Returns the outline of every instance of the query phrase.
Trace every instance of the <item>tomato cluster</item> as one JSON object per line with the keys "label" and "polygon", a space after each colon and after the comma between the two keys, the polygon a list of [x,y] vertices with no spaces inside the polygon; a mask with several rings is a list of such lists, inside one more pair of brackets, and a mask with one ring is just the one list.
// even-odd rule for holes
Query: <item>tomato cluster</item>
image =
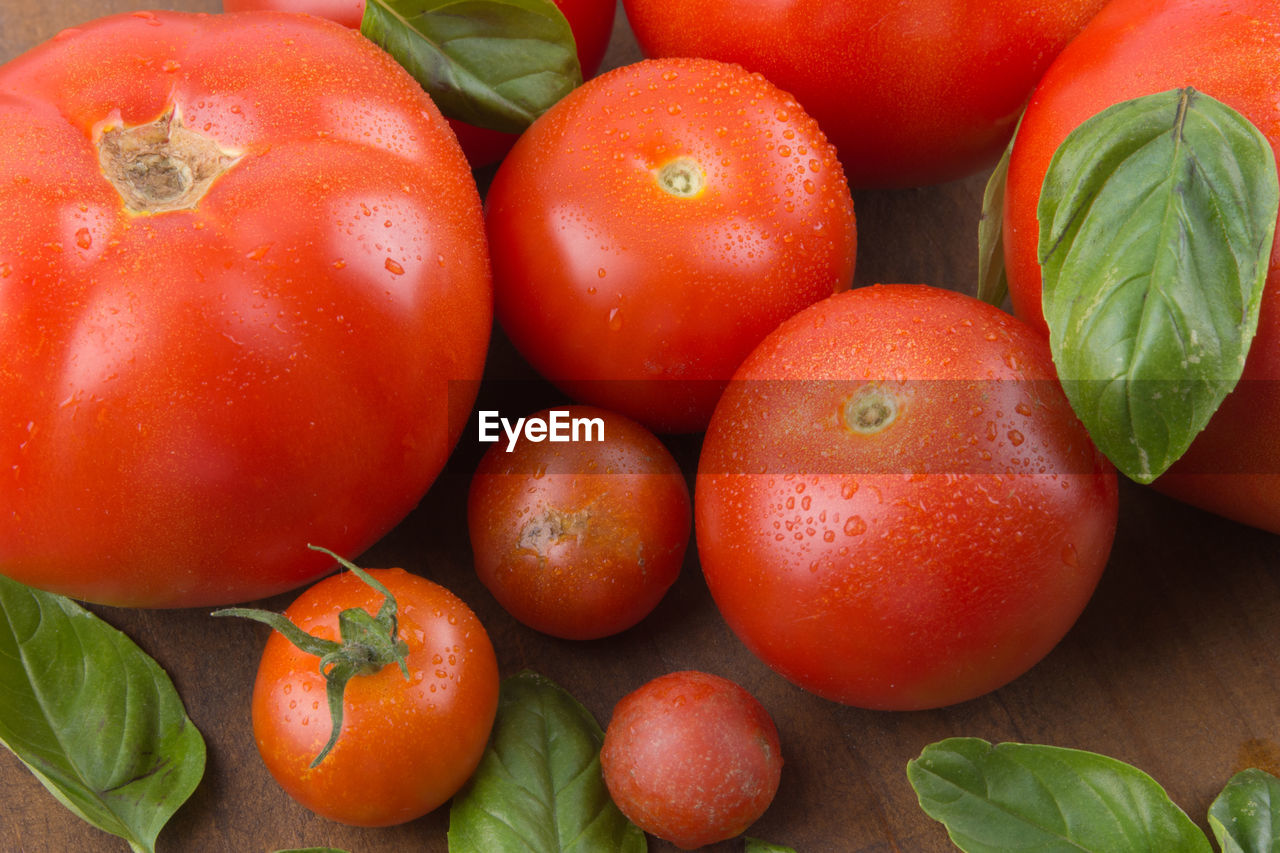
{"label": "tomato cluster", "polygon": [[[723,619],[753,654],[803,690],[868,709],[934,709],[982,695],[1021,675],[1051,651],[1082,613],[1107,563],[1118,517],[1118,478],[1063,393],[1041,316],[1038,204],[1049,159],[1072,128],[1117,100],[1177,85],[1212,87],[1280,143],[1280,15],[1264,0],[1235,0],[1253,25],[1172,0],[1116,0],[1090,23],[1100,0],[997,3],[975,13],[957,0],[874,3],[625,0],[645,60],[595,76],[613,25],[614,3],[555,0],[573,30],[585,81],[515,139],[447,120],[401,67],[357,33],[364,2],[228,0],[229,15],[142,13],[96,20],[0,68],[0,337],[10,344],[0,380],[0,570],[19,581],[105,604],[167,608],[242,602],[301,587],[333,568],[308,542],[356,555],[396,526],[432,486],[473,413],[495,322],[530,367],[575,403],[518,416],[469,477],[468,532],[477,578],[515,621],[561,639],[594,640],[634,628],[659,604],[679,575],[694,533],[698,565]],[[255,737],[269,771],[305,806],[341,822],[377,826],[411,819],[446,802],[476,769],[498,706],[498,661],[486,630],[463,601],[422,577],[393,570],[321,580],[284,614],[312,640],[269,639],[252,700]],[[740,687],[703,673],[673,673],[620,701],[601,756],[610,792],[638,826],[690,848],[738,834],[766,809],[779,783],[781,746],[770,716]],[[852,287],[858,238],[851,185],[903,187],[966,176],[990,165],[1023,118],[1009,162],[1005,233],[1014,316],[970,296],[921,283]],[[1245,384],[1159,487],[1246,522],[1280,531],[1280,475],[1249,475],[1241,455],[1280,414],[1277,248]],[[354,663],[320,652],[376,623],[394,657]],[[346,676],[347,728],[313,726],[336,671]],[[700,788],[718,762],[728,754],[752,781],[749,792]],[[702,434],[696,471],[682,471],[659,435]],[[499,161],[482,204],[472,167]],[[561,416],[587,431],[558,444],[553,428]]]}

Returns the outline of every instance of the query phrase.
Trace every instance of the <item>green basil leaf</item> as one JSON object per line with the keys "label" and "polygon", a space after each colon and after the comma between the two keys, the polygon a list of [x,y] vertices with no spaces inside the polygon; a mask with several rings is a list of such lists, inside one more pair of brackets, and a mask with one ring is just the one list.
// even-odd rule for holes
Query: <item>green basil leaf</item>
{"label": "green basil leaf", "polygon": [[1211,853],[1208,839],[1153,779],[1128,764],[1095,753],[1056,747],[1009,743],[995,745],[976,738],[952,738],[930,745],[907,768],[908,777],[926,814],[944,824],[953,842],[966,853],[1001,853],[1033,849],[1040,853],[1144,851],[1167,853]]}
{"label": "green basil leaf", "polygon": [[1255,330],[1280,201],[1274,152],[1266,139],[1245,117],[1201,92],[1183,88],[1112,106],[1075,129],[1054,155],[1044,182],[1038,209],[1044,309],[1053,356],[1068,397],[1098,446],[1129,478],[1149,483],[1180,457],[1239,379]]}
{"label": "green basil leaf", "polygon": [[89,823],[127,840],[135,851],[153,851],[159,831],[198,785],[205,767],[205,744],[164,670],[126,636],[67,598],[34,590],[0,576],[0,710],[0,742],[10,749],[57,799]]}
{"label": "green basil leaf", "polygon": [[630,853],[647,850],[647,838],[614,806],[602,779],[599,756],[604,733],[590,713],[574,698],[545,677],[527,672],[506,679],[501,686],[499,706],[490,742],[474,776],[452,801],[447,845],[451,853],[503,853],[508,850],[535,853]]}
{"label": "green basil leaf", "polygon": [[1247,769],[1235,775],[1211,805],[1208,817],[1210,826],[1223,853],[1277,853],[1280,849],[1280,780],[1260,769]]}
{"label": "green basil leaf", "polygon": [[445,115],[474,125],[517,134],[583,80],[570,25],[552,0],[367,0],[360,31],[394,57],[422,85]]}
{"label": "green basil leaf", "polygon": [[745,837],[745,842],[744,853],[797,853],[793,848],[775,844],[752,837]]}
{"label": "green basil leaf", "polygon": [[1004,258],[1003,225],[1003,210],[1009,165],[1017,128],[988,179],[984,192],[981,214],[978,227],[979,265],[976,298],[1000,308],[1008,295],[1008,281]]}

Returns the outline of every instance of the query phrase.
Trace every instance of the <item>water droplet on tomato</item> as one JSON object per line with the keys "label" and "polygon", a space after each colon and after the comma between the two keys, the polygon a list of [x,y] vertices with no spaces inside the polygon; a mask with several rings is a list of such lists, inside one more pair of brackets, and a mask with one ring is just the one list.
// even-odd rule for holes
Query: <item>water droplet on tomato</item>
{"label": "water droplet on tomato", "polygon": [[392,258],[387,257],[384,266],[387,271],[394,275],[402,275],[406,272],[403,266]]}
{"label": "water droplet on tomato", "polygon": [[1017,430],[1011,430],[1006,434],[1011,444],[1016,447],[1021,445],[1026,440],[1023,434]]}
{"label": "water droplet on tomato", "polygon": [[619,331],[622,327],[622,319],[619,308],[615,307],[610,310],[607,320],[608,328],[612,331]]}
{"label": "water droplet on tomato", "polygon": [[1075,547],[1072,543],[1067,543],[1063,548],[1061,554],[1062,561],[1067,565],[1073,568],[1079,568],[1078,553]]}
{"label": "water droplet on tomato", "polygon": [[89,250],[92,246],[92,235],[87,227],[82,227],[75,232],[75,240],[78,247],[84,250]]}
{"label": "water droplet on tomato", "polygon": [[265,243],[256,247],[247,253],[246,257],[251,260],[258,261],[262,259],[269,251],[273,244],[271,243]]}
{"label": "water droplet on tomato", "polygon": [[843,529],[845,534],[851,536],[857,536],[863,534],[867,528],[866,522],[859,516],[855,515],[848,518],[845,523]]}

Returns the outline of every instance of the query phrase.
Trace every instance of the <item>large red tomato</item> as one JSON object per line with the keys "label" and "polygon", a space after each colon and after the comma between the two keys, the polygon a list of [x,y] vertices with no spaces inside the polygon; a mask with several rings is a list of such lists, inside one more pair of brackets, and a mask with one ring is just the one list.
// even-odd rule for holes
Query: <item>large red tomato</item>
{"label": "large red tomato", "polygon": [[479,195],[465,160],[438,112],[413,80],[384,53],[350,31],[318,18],[275,14],[207,16],[147,12],[106,18],[69,30],[0,69],[0,336],[6,347],[0,386],[0,570],[17,580],[89,600],[121,605],[182,606],[253,599],[300,585],[332,567],[330,560],[303,547],[316,540],[348,554],[367,548],[415,506],[440,471],[465,422],[483,367],[491,323],[491,293]]}
{"label": "large red tomato", "polygon": [[1076,418],[1057,381],[1045,339],[1010,315],[965,295],[919,284],[860,288],[811,306],[778,327],[743,364],[718,405],[702,447],[695,493],[696,540],[707,583],[726,621],[752,651],[790,680],[824,697],[873,709],[918,709],[959,702],[1000,687],[1040,660],[1064,635],[1088,601],[1108,558],[1117,520],[1117,477]]}
{"label": "large red tomato", "polygon": [[[616,10],[615,0],[554,0],[556,6],[568,21],[575,40],[583,78],[590,78],[599,70],[611,37]],[[228,12],[266,10],[309,13],[330,19],[349,27],[358,29],[364,16],[366,0],[223,0],[223,9]],[[477,168],[500,161],[515,142],[516,135],[480,127],[449,119],[450,124],[457,135],[471,165]]]}
{"label": "large red tomato", "polygon": [[508,337],[537,370],[576,399],[623,413],[658,431],[690,431],[704,428],[723,386],[752,347],[788,315],[851,284],[857,244],[853,205],[836,154],[815,123],[789,96],[757,74],[709,59],[646,60],[601,75],[566,96],[528,129],[496,173],[486,199],[487,226],[493,252],[496,312]]}
{"label": "large red tomato", "polygon": [[646,56],[701,56],[739,63],[793,94],[837,146],[852,187],[879,187],[929,184],[964,176],[993,162],[1007,142],[1028,95],[1050,61],[1106,0],[710,0],[624,0],[626,15]]}
{"label": "large red tomato", "polygon": [[[1232,106],[1254,123],[1280,151],[1280,5],[1270,0],[1116,0],[1092,22],[1049,69],[1029,105],[1010,160],[1004,223],[1006,257],[1013,308],[1024,319],[1044,330],[1036,212],[1041,185],[1054,151],[1076,126],[1107,107],[1127,99],[1189,85]],[[1280,532],[1280,397],[1280,240],[1273,247],[1258,327],[1240,382],[1179,462],[1157,480],[1154,487],[1188,502],[1245,523]]]}

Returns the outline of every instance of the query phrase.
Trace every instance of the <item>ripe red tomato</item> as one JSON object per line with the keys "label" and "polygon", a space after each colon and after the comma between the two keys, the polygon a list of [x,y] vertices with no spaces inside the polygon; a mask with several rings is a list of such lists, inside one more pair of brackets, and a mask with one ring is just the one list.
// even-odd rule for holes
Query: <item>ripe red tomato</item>
{"label": "ripe red tomato", "polygon": [[877,709],[918,709],[955,703],[1000,687],[1035,664],[1059,641],[1085,606],[1107,561],[1117,519],[1117,475],[1091,443],[1057,382],[1045,339],[1011,316],[965,295],[920,285],[892,285],[858,289],[814,305],[784,323],[744,362],[715,412],[703,445],[695,491],[696,538],[706,581],[726,621],[751,650],[786,677],[812,692],[845,703]]}
{"label": "ripe red tomato", "polygon": [[[679,574],[691,531],[691,503],[687,483],[675,459],[657,437],[636,422],[611,412],[582,405],[538,412],[529,419],[552,424],[554,411],[570,441],[533,441],[524,437],[509,450],[504,438],[485,454],[471,482],[467,511],[477,575],[504,608],[519,621],[542,632],[566,639],[593,639],[617,633],[636,624],[654,608]],[[571,435],[575,424],[584,427],[576,438]]]}
{"label": "ripe red tomato", "polygon": [[882,187],[930,184],[964,176],[993,163],[1007,142],[1030,91],[1051,60],[1106,0],[873,0],[623,0],[626,15],[646,56],[699,56],[739,63],[794,95],[838,148],[851,186]]}
{"label": "ripe red tomato", "polygon": [[[312,764],[331,737],[331,726],[320,659],[297,648],[276,631],[267,640],[253,690],[252,713],[254,735],[260,755],[273,778],[296,800],[319,815],[351,825],[382,826],[402,823],[432,811],[451,797],[473,773],[484,751],[496,713],[499,688],[497,659],[486,631],[469,607],[445,588],[398,568],[369,571],[396,599],[398,636],[407,646],[408,679],[394,662],[372,674],[355,676],[346,684],[341,729],[332,748],[313,768]],[[339,613],[356,607],[376,616],[384,597],[352,572],[326,578],[304,592],[283,615],[309,635],[339,641]]]}
{"label": "ripe red tomato", "polygon": [[[588,79],[597,73],[605,55],[612,32],[616,9],[615,0],[552,0],[570,25],[576,44],[583,78]],[[226,12],[269,10],[311,14],[326,18],[358,30],[365,11],[366,0],[223,0],[223,7]],[[490,165],[502,159],[516,140],[517,136],[448,119],[473,168]]]}
{"label": "ripe red tomato", "polygon": [[767,810],[779,786],[783,761],[776,726],[766,710],[749,692],[730,680],[704,672],[682,671],[655,678],[618,701],[607,729],[601,752],[602,774],[611,795],[621,811],[641,829],[687,850],[739,836]]}
{"label": "ripe red tomato", "polygon": [[[1189,85],[1230,105],[1254,123],[1280,152],[1280,6],[1270,0],[1232,0],[1225,2],[1170,0],[1116,0],[1092,22],[1049,69],[1030,103],[1011,156],[1005,203],[1004,232],[1011,298],[1016,313],[1043,331],[1036,211],[1041,185],[1052,155],[1071,130],[1106,107],[1131,98]],[[1280,423],[1280,240],[1273,247],[1258,326],[1240,381],[1181,460],[1155,482],[1155,488],[1195,505],[1248,524],[1280,533],[1280,444],[1274,440],[1276,423]]]}
{"label": "ripe red tomato", "polygon": [[[366,40],[321,18],[274,14],[205,16],[145,11],[102,19],[68,31],[0,69],[0,330],[7,349],[0,384],[0,567],[18,581],[96,602],[136,606],[190,606],[250,600],[299,586],[328,570],[332,563],[302,546],[316,540],[355,554],[379,539],[415,506],[438,474],[467,419],[486,355],[492,315],[487,255],[479,197],[468,166],[439,114],[407,73]],[[215,176],[199,195],[202,170]]]}
{"label": "ripe red tomato", "polygon": [[493,253],[497,315],[509,338],[532,365],[573,398],[623,413],[663,432],[703,429],[724,384],[752,347],[783,319],[816,300],[850,286],[857,240],[852,202],[835,154],[814,123],[791,98],[759,76],[710,59],[647,60],[609,72],[570,93],[529,128],[499,169],[487,195],[487,226]]}

